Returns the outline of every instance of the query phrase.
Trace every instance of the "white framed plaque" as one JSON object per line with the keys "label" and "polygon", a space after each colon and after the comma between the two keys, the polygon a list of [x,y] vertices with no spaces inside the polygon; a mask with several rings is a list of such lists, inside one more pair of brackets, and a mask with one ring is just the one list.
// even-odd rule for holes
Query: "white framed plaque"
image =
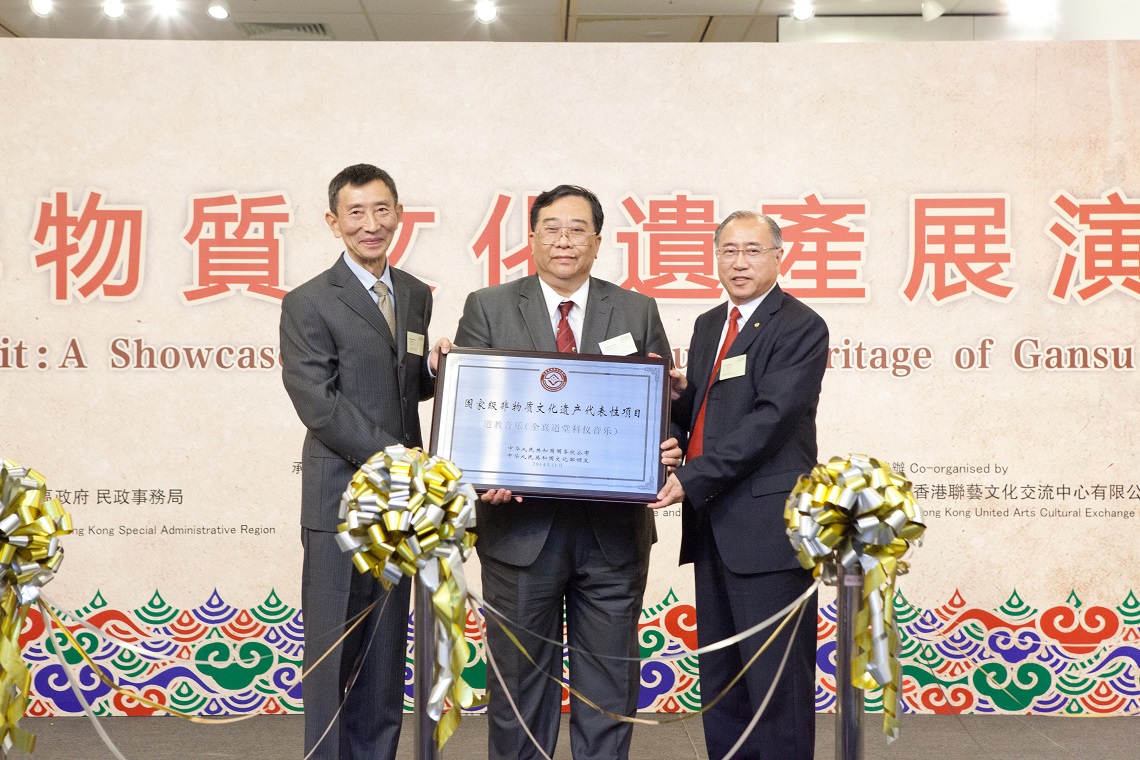
{"label": "white framed plaque", "polygon": [[669,360],[662,358],[630,357],[476,349],[453,347],[440,361],[432,423],[431,452],[453,461],[477,491],[503,487],[521,495],[650,503],[655,500],[665,478],[659,445],[668,435]]}

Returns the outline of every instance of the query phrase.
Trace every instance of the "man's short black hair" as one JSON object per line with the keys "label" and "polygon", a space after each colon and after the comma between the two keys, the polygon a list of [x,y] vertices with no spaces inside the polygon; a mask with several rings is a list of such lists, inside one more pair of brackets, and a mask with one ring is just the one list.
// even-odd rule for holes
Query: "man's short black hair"
{"label": "man's short black hair", "polygon": [[558,200],[565,197],[580,197],[588,201],[591,207],[595,234],[601,234],[604,216],[601,204],[596,195],[583,187],[563,184],[542,193],[536,197],[530,211],[530,229],[535,232],[541,210],[549,206]]}
{"label": "man's short black hair", "polygon": [[378,180],[384,183],[391,192],[394,202],[398,203],[398,195],[395,183],[391,176],[384,170],[372,165],[362,163],[347,167],[340,172],[331,180],[328,191],[329,199],[329,209],[335,215],[337,211],[339,192],[345,186],[361,187]]}

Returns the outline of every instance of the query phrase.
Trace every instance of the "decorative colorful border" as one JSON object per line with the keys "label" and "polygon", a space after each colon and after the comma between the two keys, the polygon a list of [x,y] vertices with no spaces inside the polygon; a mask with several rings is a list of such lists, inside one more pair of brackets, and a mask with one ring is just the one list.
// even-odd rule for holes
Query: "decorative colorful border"
{"label": "decorative colorful border", "polygon": [[[996,611],[969,607],[958,592],[942,607],[924,610],[911,605],[900,592],[896,596],[905,713],[989,713],[1130,715],[1140,711],[1140,603],[1132,592],[1116,607],[1086,606],[1073,591],[1064,603],[1041,610],[1029,606],[1015,591]],[[141,647],[145,655],[111,642],[77,625],[71,628],[86,652],[116,681],[158,703],[199,715],[274,714],[302,712],[300,681],[304,628],[300,611],[284,605],[273,591],[262,604],[249,610],[232,607],[215,591],[203,606],[182,611],[171,606],[156,592],[146,606],[129,612],[110,609],[100,593],[74,614],[119,640]],[[643,611],[639,632],[643,662],[640,711],[672,713],[699,710],[700,695],[696,656],[654,659],[662,654],[681,655],[696,649],[696,611],[670,591],[660,603]],[[33,675],[28,716],[64,716],[83,712],[54,653],[57,646],[78,675],[81,691],[97,715],[150,715],[156,711],[114,691],[97,678],[59,631],[49,631],[39,610],[31,610],[19,641]],[[821,713],[835,710],[835,603],[819,609],[816,706]],[[466,625],[472,662],[464,675],[475,688],[485,688],[487,676],[478,616],[469,611]],[[405,707],[412,706],[412,646],[409,640],[405,681]],[[880,690],[865,698],[869,711],[882,710]],[[564,710],[570,694],[564,689]]]}

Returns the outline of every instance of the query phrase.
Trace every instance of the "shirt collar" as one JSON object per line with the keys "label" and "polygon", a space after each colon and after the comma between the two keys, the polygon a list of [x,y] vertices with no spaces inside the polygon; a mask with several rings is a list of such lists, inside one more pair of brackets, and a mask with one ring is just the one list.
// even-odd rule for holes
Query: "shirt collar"
{"label": "shirt collar", "polygon": [[380,278],[378,278],[359,264],[345,251],[343,254],[343,259],[353,273],[366,289],[371,291],[374,285],[377,280],[383,281],[388,288],[390,293],[394,294],[394,289],[391,272],[391,268],[387,261],[383,272]]}
{"label": "shirt collar", "polygon": [[729,313],[731,313],[731,309],[735,306],[740,312],[742,320],[747,321],[751,316],[759,305],[774,289],[776,285],[774,282],[771,288],[763,294],[741,305],[736,305],[729,301],[728,306]]}
{"label": "shirt collar", "polygon": [[552,318],[556,312],[560,303],[567,300],[572,301],[576,306],[584,311],[588,297],[590,281],[588,277],[581,287],[568,297],[564,297],[555,292],[552,288],[539,277],[539,283],[544,296],[548,312]]}

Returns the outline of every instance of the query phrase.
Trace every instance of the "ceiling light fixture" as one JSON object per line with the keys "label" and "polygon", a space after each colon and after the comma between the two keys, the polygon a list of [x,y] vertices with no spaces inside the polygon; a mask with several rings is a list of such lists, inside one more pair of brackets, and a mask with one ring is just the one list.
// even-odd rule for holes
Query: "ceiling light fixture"
{"label": "ceiling light fixture", "polygon": [[177,0],[152,0],[153,6],[157,12],[163,15],[175,15],[178,11],[178,4]]}
{"label": "ceiling light fixture", "polygon": [[941,17],[946,11],[946,7],[936,0],[923,0],[922,5],[922,17],[924,21],[929,22]]}
{"label": "ceiling light fixture", "polygon": [[208,15],[216,20],[226,20],[230,15],[230,9],[226,0],[214,0],[207,6],[207,11]]}
{"label": "ceiling light fixture", "polygon": [[793,17],[797,20],[801,21],[805,21],[813,17],[815,13],[814,7],[810,0],[796,0],[792,13]]}
{"label": "ceiling light fixture", "polygon": [[1052,21],[1056,14],[1056,0],[1008,0],[1008,12],[1012,21],[1020,25],[1033,26],[1046,24]]}
{"label": "ceiling light fixture", "polygon": [[52,0],[30,0],[30,7],[34,14],[40,17],[48,17],[52,12],[53,8],[53,4]]}
{"label": "ceiling light fixture", "polygon": [[490,0],[481,0],[475,4],[475,14],[478,21],[485,24],[491,23],[498,18],[499,12],[495,3]]}
{"label": "ceiling light fixture", "polygon": [[103,13],[109,18],[117,19],[123,16],[125,12],[125,7],[122,0],[105,0],[102,4]]}

